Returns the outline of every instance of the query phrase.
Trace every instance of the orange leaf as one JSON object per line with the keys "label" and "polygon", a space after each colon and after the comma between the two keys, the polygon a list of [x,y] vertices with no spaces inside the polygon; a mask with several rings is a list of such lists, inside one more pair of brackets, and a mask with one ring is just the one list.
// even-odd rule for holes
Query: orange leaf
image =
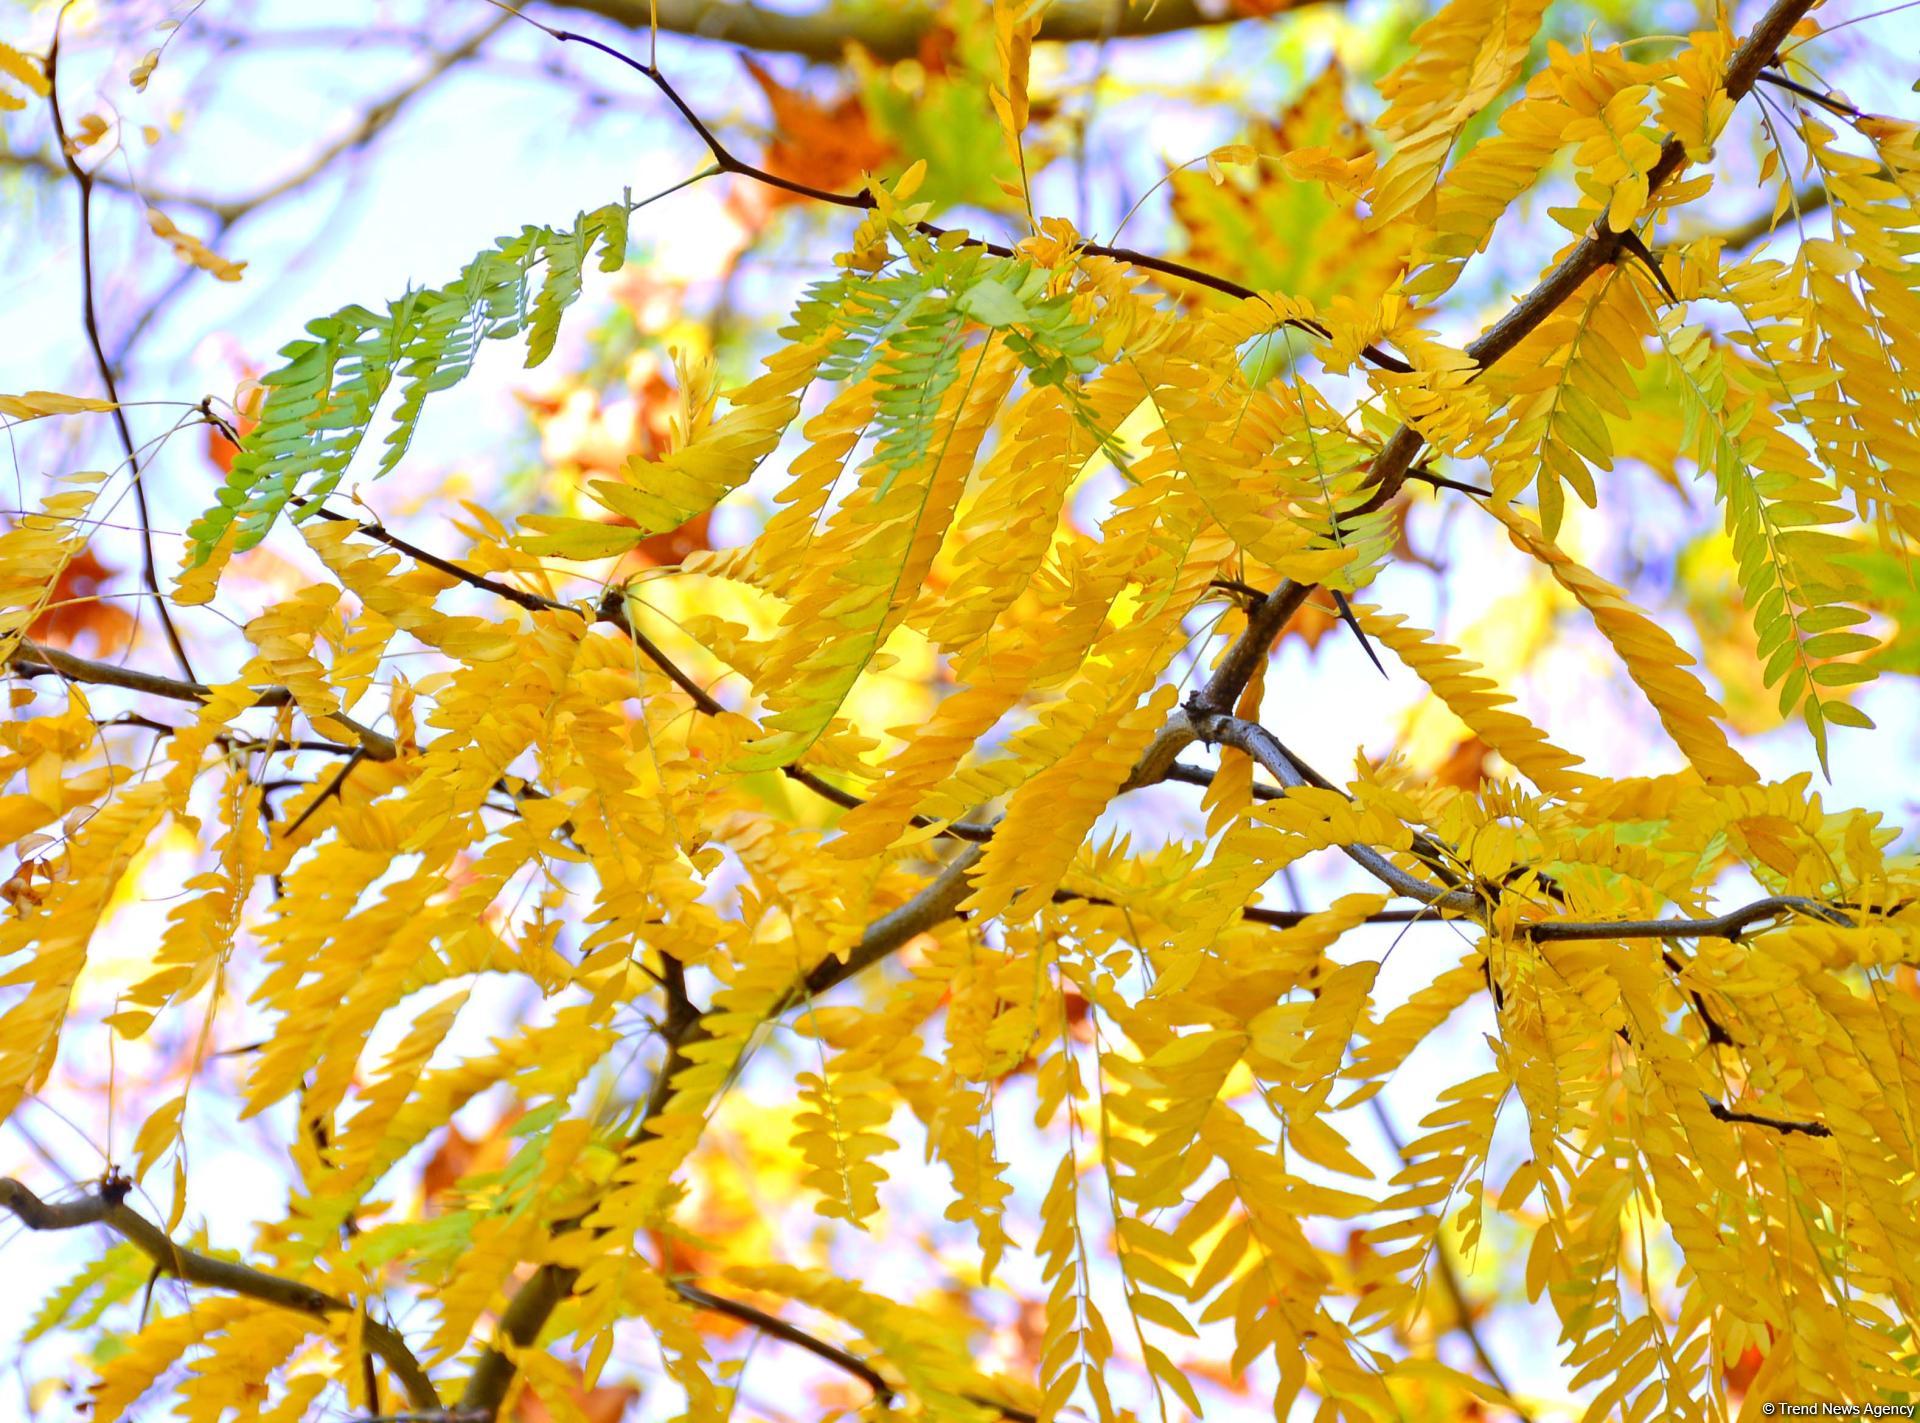
{"label": "orange leaf", "polygon": [[[859,186],[862,176],[878,167],[893,154],[890,145],[875,133],[860,95],[847,93],[829,106],[807,94],[784,86],[750,56],[743,62],[770,102],[774,133],[762,157],[762,166],[776,175],[814,187],[838,191]],[[798,196],[764,188],[766,211],[801,200]]]}
{"label": "orange leaf", "polygon": [[1434,771],[1431,778],[1435,783],[1454,787],[1470,793],[1477,791],[1482,781],[1489,778],[1487,763],[1492,752],[1478,737],[1469,736],[1456,744],[1445,759]]}
{"label": "orange leaf", "polygon": [[[628,1385],[604,1385],[589,1389],[576,1386],[569,1390],[573,1402],[588,1423],[619,1423],[628,1408],[639,1396],[639,1389]],[[554,1415],[534,1392],[530,1391],[522,1394],[513,1416],[517,1423],[553,1423]]]}
{"label": "orange leaf", "polygon": [[28,627],[27,635],[31,640],[72,649],[83,634],[92,636],[95,656],[107,656],[125,649],[132,640],[136,619],[121,603],[107,599],[103,591],[119,571],[103,564],[91,549],[83,549],[68,562],[52,586],[46,606]]}

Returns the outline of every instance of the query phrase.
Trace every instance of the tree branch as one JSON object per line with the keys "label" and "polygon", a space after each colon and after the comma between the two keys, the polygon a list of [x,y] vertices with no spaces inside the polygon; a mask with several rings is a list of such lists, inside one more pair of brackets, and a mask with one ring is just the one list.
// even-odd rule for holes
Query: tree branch
{"label": "tree branch", "polygon": [[[1190,705],[1187,712],[1196,733],[1204,741],[1232,746],[1248,754],[1285,787],[1296,788],[1314,784],[1296,766],[1290,755],[1264,727],[1245,719],[1197,710]],[[1442,889],[1405,872],[1372,847],[1354,844],[1340,845],[1340,850],[1388,888],[1440,910],[1471,914],[1482,908],[1481,896],[1467,889]]]}
{"label": "tree branch", "polygon": [[1581,923],[1566,921],[1539,921],[1520,926],[1522,936],[1536,942],[1559,941],[1601,941],[1634,938],[1737,938],[1752,925],[1799,913],[1840,927],[1854,927],[1854,921],[1839,909],[1805,897],[1771,896],[1718,916],[1704,918]]}
{"label": "tree branch", "polygon": [[[828,6],[799,14],[724,0],[550,0],[558,6],[597,14],[634,30],[648,30],[655,14],[661,31],[763,52],[790,53],[823,63],[842,59],[848,47],[856,44],[883,62],[916,57],[922,42],[941,26],[940,8],[923,0],[899,0],[883,5]],[[1097,41],[1105,37],[1145,37],[1227,25],[1249,18],[1229,4],[1208,4],[1198,0],[1055,0],[1043,16],[1039,39],[1061,42]],[[1273,11],[1293,10],[1321,0],[1292,0]]]}
{"label": "tree branch", "polygon": [[[881,960],[917,934],[945,922],[967,892],[966,873],[983,853],[978,846],[968,846],[912,899],[872,922],[845,960],[827,959],[816,965],[767,1015],[774,1018]],[[578,1278],[577,1270],[550,1262],[539,1267],[518,1289],[500,1318],[498,1329],[518,1348],[532,1347],[553,1311],[569,1296]],[[672,1097],[673,1081],[689,1063],[688,1049],[713,1037],[702,1018],[674,1014],[663,1027],[666,1051],[642,1110],[642,1122],[636,1141],[652,1135],[651,1125]],[[459,1407],[493,1417],[505,1395],[516,1370],[504,1351],[490,1348],[481,1356],[461,1396]]]}
{"label": "tree branch", "polygon": [[[31,1230],[58,1231],[102,1223],[148,1256],[159,1272],[314,1317],[354,1312],[358,1307],[307,1284],[184,1248],[124,1202],[124,1182],[110,1182],[76,1201],[47,1203],[18,1180],[0,1177],[0,1204]],[[364,1336],[369,1346],[384,1360],[416,1408],[441,1412],[440,1400],[431,1380],[398,1331],[369,1317],[364,1319]]]}
{"label": "tree branch", "polygon": [[[806,1351],[861,1380],[873,1391],[875,1399],[883,1408],[890,1407],[898,1394],[880,1373],[862,1358],[813,1336],[777,1316],[740,1301],[713,1294],[701,1287],[676,1280],[671,1286],[682,1299],[702,1310],[721,1314]],[[983,1397],[967,1395],[969,1401],[994,1409],[1013,1423],[1036,1423],[1036,1414]]]}
{"label": "tree branch", "polygon": [[93,175],[79,163],[76,152],[70,147],[58,96],[58,59],[65,9],[57,17],[46,63],[47,94],[56,145],[78,189],[79,257],[81,272],[81,311],[83,327],[99,378],[112,405],[111,416],[130,475],[140,535],[142,582],[149,593],[163,632],[177,666],[188,679],[196,678],[194,670],[161,592],[155,557],[151,513],[140,463],[111,364],[106,353],[97,317],[91,220]]}
{"label": "tree branch", "polygon": [[[451,49],[432,55],[423,71],[366,108],[340,136],[316,150],[299,167],[252,193],[223,197],[139,183],[101,168],[85,173],[87,183],[132,196],[147,205],[192,209],[212,217],[223,229],[324,176],[338,159],[364,148],[446,72],[471,57],[512,18],[498,15]],[[31,152],[0,154],[0,166],[37,170],[58,177],[76,166],[75,160],[64,153],[64,136],[57,134],[61,149],[59,158]]]}
{"label": "tree branch", "polygon": [[[1601,941],[1643,938],[1735,938],[1752,925],[1797,913],[1844,927],[1854,927],[1854,920],[1841,910],[1808,897],[1770,896],[1716,917],[1626,921],[1536,921],[1519,926],[1521,936],[1534,941]],[[1200,739],[1234,746],[1252,757],[1287,788],[1314,784],[1331,789],[1325,779],[1310,772],[1265,728],[1244,719],[1188,709],[1188,715]],[[1467,889],[1440,890],[1407,874],[1370,847],[1348,845],[1339,848],[1388,887],[1437,909],[1470,914],[1483,906],[1480,897]],[[1261,910],[1259,921],[1286,927],[1304,917],[1290,912]],[[1198,784],[1210,779],[1209,772],[1177,765],[1168,777]]]}
{"label": "tree branch", "polygon": [[[519,16],[562,43],[579,43],[609,56],[651,81],[712,153],[717,171],[731,173],[822,203],[859,211],[868,211],[875,205],[870,192],[840,193],[792,180],[744,161],[731,152],[653,62],[645,62],[589,35],[544,25],[523,15]],[[1238,281],[1168,258],[1133,249],[1085,241],[1077,249],[1084,255],[1108,258],[1196,284],[1238,299],[1259,299],[1261,292]],[[1378,367],[1404,374],[1413,371],[1409,363],[1370,344],[1361,348],[1359,354]],[[1313,319],[1295,317],[1280,323],[1329,340],[1330,330]],[[1009,246],[968,236],[965,243],[1004,258],[1017,255]],[[948,235],[952,230],[924,220],[914,225],[918,232],[937,239]]]}
{"label": "tree branch", "polygon": [[[1617,258],[1626,235],[1597,224],[1521,301],[1466,347],[1466,353],[1484,370],[1508,353],[1565,302],[1590,276]],[[1737,103],[1751,88],[1800,18],[1812,7],[1813,0],[1777,0],[1738,47],[1729,60],[1722,84],[1729,99]],[[1424,440],[1409,426],[1403,425],[1376,459],[1369,477],[1376,489],[1354,514],[1376,510],[1397,493]],[[1669,135],[1646,179],[1649,196],[1656,193],[1686,165],[1686,148],[1681,139]]]}
{"label": "tree branch", "polygon": [[875,1399],[883,1408],[890,1407],[897,1393],[882,1374],[861,1358],[805,1332],[789,1322],[749,1304],[713,1294],[700,1287],[676,1280],[671,1287],[679,1297],[696,1308],[726,1316],[751,1327],[766,1335],[794,1345],[859,1379],[871,1389]]}
{"label": "tree branch", "polygon": [[[1549,316],[1591,273],[1612,260],[1620,242],[1617,233],[1588,236],[1509,312],[1466,348],[1482,368],[1492,364]],[[1247,625],[1191,704],[1202,711],[1229,712],[1289,619],[1312,589],[1287,580],[1250,613]],[[1726,71],[1725,88],[1734,100],[1744,96],[1798,19],[1811,7],[1812,0],[1776,0],[1759,25],[1736,50]],[[1374,459],[1369,479],[1375,485],[1372,495],[1344,518],[1378,509],[1395,496],[1412,471],[1424,440],[1409,425],[1402,425]],[[1684,147],[1670,137],[1649,177],[1649,192],[1661,186],[1684,163]]]}
{"label": "tree branch", "polygon": [[[215,695],[213,689],[196,681],[185,680],[84,658],[68,652],[22,639],[6,655],[6,666],[22,676],[54,675],[84,684],[112,686],[180,702],[201,703]],[[335,712],[329,717],[350,729],[360,741],[360,749],[366,760],[391,761],[399,755],[394,739],[363,725],[345,713]],[[293,693],[287,687],[275,685],[258,690],[254,708],[280,707],[294,703]]]}

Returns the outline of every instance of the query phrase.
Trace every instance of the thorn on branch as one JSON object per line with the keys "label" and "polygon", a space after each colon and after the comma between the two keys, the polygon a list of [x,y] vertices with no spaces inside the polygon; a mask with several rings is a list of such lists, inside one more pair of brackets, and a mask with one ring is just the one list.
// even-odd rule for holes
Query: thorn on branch
{"label": "thorn on branch", "polygon": [[1710,1114],[1716,1119],[1726,1123],[1756,1125],[1785,1134],[1797,1134],[1820,1138],[1830,1138],[1833,1134],[1832,1129],[1823,1123],[1781,1118],[1730,1108],[1703,1092],[1702,1097],[1707,1103]]}
{"label": "thorn on branch", "polygon": [[1864,117],[1865,113],[1836,95],[1819,91],[1792,79],[1775,68],[1780,62],[1777,56],[1770,63],[1770,67],[1762,70],[1755,76],[1758,81],[1765,82],[1804,98],[1841,117],[1854,121]]}
{"label": "thorn on branch", "polygon": [[1486,499],[1494,498],[1492,490],[1437,474],[1428,465],[1422,464],[1409,469],[1407,479],[1426,484],[1437,489],[1451,490]]}
{"label": "thorn on branch", "polygon": [[1656,256],[1637,232],[1628,228],[1617,235],[1617,245],[1612,260],[1618,262],[1619,252],[1623,250],[1642,264],[1670,302],[1675,305],[1682,304],[1680,296],[1667,277]]}
{"label": "thorn on branch", "polygon": [[1357,620],[1345,595],[1337,589],[1329,589],[1340,619],[1354,635],[1363,650],[1376,669],[1385,678],[1388,674],[1365,632]]}

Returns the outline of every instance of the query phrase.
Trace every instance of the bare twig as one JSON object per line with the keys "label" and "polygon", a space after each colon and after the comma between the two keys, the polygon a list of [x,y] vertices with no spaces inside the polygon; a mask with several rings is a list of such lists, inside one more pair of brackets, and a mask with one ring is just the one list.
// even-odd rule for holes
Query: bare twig
{"label": "bare twig", "polygon": [[69,142],[59,102],[57,68],[65,6],[54,27],[46,63],[46,82],[55,141],[79,192],[79,249],[83,326],[99,377],[112,406],[111,415],[128,466],[140,531],[143,585],[147,589],[176,664],[189,680],[197,677],[162,595],[154,552],[152,519],[142,470],[111,364],[107,358],[97,316],[91,218],[94,177],[81,163]]}
{"label": "bare twig", "polygon": [[289,838],[298,832],[317,811],[330,800],[340,796],[349,777],[356,766],[367,757],[365,746],[354,749],[323,790],[309,802],[288,826],[285,835]]}
{"label": "bare twig", "polygon": [[[578,43],[608,55],[652,82],[709,150],[719,171],[733,174],[822,203],[859,211],[871,210],[875,204],[871,192],[840,193],[793,180],[746,162],[731,152],[655,64],[641,60],[589,35],[546,25],[523,15],[519,16],[559,41]],[[1260,299],[1261,292],[1238,281],[1163,256],[1097,242],[1083,242],[1078,249],[1085,256],[1105,257],[1190,282],[1238,299]],[[1377,367],[1405,374],[1413,369],[1407,362],[1369,344],[1359,354]],[[1327,339],[1331,335],[1327,327],[1309,318],[1287,318],[1282,324]],[[1005,258],[1015,256],[1012,247],[969,236],[966,244]],[[946,237],[951,229],[923,221],[914,225],[919,232],[934,238]]]}
{"label": "bare twig", "polygon": [[[882,1374],[860,1357],[809,1334],[777,1316],[746,1303],[721,1296],[684,1281],[674,1281],[672,1287],[682,1299],[700,1309],[732,1318],[766,1335],[798,1347],[858,1378],[872,1390],[876,1401],[887,1408],[898,1395]],[[996,1410],[1012,1423],[1035,1423],[1035,1414],[987,1398],[969,1395],[969,1401]]]}
{"label": "bare twig", "polygon": [[[420,73],[366,107],[342,134],[312,152],[298,167],[253,192],[225,197],[136,182],[104,169],[86,174],[89,184],[134,196],[143,202],[165,208],[187,208],[207,214],[224,230],[261,209],[299,191],[326,174],[338,159],[365,148],[448,71],[474,56],[511,18],[497,15],[450,49],[432,55]],[[65,152],[64,136],[57,134],[62,148],[60,159],[36,153],[0,154],[0,166],[38,170],[54,176],[76,165]]]}
{"label": "bare twig", "polygon": [[696,1308],[723,1315],[745,1324],[768,1336],[793,1345],[831,1364],[865,1383],[883,1408],[890,1406],[896,1397],[896,1391],[880,1372],[858,1356],[807,1333],[791,1323],[747,1303],[716,1295],[698,1286],[682,1281],[674,1281],[671,1287],[678,1296]]}

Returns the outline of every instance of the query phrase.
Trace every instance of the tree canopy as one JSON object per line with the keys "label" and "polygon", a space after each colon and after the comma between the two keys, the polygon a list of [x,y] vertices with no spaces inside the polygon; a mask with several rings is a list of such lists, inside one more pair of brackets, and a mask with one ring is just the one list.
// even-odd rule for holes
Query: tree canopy
{"label": "tree canopy", "polygon": [[[0,389],[17,495],[0,528],[0,833],[0,1203],[17,1224],[7,1329],[22,1417],[613,1422],[617,1419],[1751,1418],[1788,1404],[1920,1403],[1920,857],[1905,827],[1920,708],[1920,146],[1905,6],[1815,5],[936,0],[773,9],[731,0],[551,0],[504,6],[23,6],[0,46],[0,198],[14,261]],[[539,198],[498,237],[490,203],[506,191]],[[316,118],[327,85],[365,95]]]}

